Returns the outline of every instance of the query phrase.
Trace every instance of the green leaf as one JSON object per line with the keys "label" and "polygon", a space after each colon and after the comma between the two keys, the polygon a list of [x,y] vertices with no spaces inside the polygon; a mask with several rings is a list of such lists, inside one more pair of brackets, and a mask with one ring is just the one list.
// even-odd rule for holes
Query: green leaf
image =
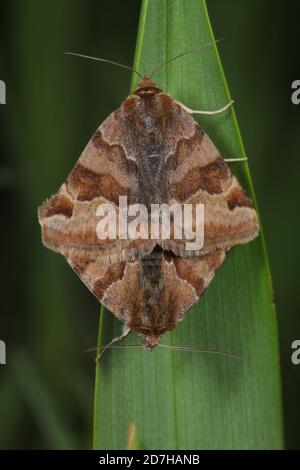
{"label": "green leaf", "polygon": [[[129,428],[132,422],[136,427],[138,446],[148,449],[281,449],[282,442],[281,398],[277,331],[269,269],[262,231],[254,242],[232,249],[204,296],[186,316],[176,331],[163,337],[161,342],[168,344],[213,348],[244,355],[250,360],[241,360],[220,355],[177,351],[159,348],[152,353],[139,349],[120,349],[107,351],[96,368],[96,380],[94,422],[94,449],[124,449],[127,445]],[[141,73],[149,74],[157,65],[185,51],[210,42],[214,39],[204,0],[143,0],[134,67]],[[155,78],[159,86],[174,97],[193,109],[215,110],[231,100],[215,43],[183,58],[161,69]],[[225,157],[237,157],[245,155],[234,112],[232,110],[220,115],[201,118],[201,124]],[[101,314],[99,346],[120,333],[120,323],[106,311]],[[253,199],[253,190],[247,163],[232,163],[231,168]],[[132,90],[137,82],[137,77],[133,75]],[[137,343],[139,339],[133,338],[131,342]]]}

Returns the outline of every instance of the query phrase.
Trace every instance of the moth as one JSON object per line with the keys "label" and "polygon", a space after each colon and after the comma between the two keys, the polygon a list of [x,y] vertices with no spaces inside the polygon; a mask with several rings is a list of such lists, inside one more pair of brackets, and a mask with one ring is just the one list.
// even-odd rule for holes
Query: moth
{"label": "moth", "polygon": [[[56,194],[39,207],[38,215],[42,230],[42,241],[46,247],[63,255],[69,264],[92,293],[106,307],[125,325],[123,337],[131,330],[139,334],[146,349],[152,352],[164,333],[173,330],[202,295],[212,280],[230,248],[235,245],[248,242],[257,236],[259,229],[257,214],[251,202],[212,141],[192,116],[193,112],[160,89],[151,77],[143,76],[136,89],[100,126],[91,138],[71,172]],[[126,195],[130,204],[141,203],[148,207],[153,203],[204,204],[204,244],[200,250],[187,251],[183,241],[172,238],[165,240],[124,239],[119,236],[114,239],[99,240],[96,233],[98,219],[96,212],[99,204],[108,202],[114,206],[118,215],[118,197]],[[227,106],[216,112],[226,110]]]}

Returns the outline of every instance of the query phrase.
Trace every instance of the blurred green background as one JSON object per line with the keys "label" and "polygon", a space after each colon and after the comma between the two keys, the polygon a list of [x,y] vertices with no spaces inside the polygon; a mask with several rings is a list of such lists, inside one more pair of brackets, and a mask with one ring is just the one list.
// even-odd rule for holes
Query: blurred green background
{"label": "blurred green background", "polygon": [[[63,258],[42,248],[36,213],[37,206],[58,188],[79,156],[83,148],[98,125],[128,94],[131,76],[127,71],[108,65],[62,55],[63,51],[74,51],[108,58],[131,65],[133,58],[141,0],[43,0],[2,0],[0,20],[0,79],[5,81],[7,89],[7,105],[0,105],[1,153],[0,174],[1,220],[1,299],[0,338],[7,344],[7,365],[0,366],[0,448],[91,448],[91,440],[94,373],[94,354],[84,353],[86,349],[96,346],[99,311],[99,305],[67,265]],[[280,332],[286,447],[300,449],[299,421],[300,366],[293,366],[290,361],[292,340],[300,338],[300,302],[298,296],[300,254],[297,248],[299,224],[299,182],[300,107],[291,103],[291,81],[300,78],[298,35],[300,6],[298,1],[260,0],[208,0],[207,4],[216,37],[224,39],[219,48],[249,159],[255,188],[264,226],[271,266]]]}

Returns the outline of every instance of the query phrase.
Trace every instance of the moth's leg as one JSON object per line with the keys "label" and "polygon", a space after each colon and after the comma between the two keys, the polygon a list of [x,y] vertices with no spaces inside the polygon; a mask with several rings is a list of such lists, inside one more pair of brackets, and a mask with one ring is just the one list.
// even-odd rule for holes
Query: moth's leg
{"label": "moth's leg", "polygon": [[225,158],[224,161],[227,162],[236,162],[247,161],[248,159],[248,157],[241,157],[237,158],[227,158],[229,159]]}
{"label": "moth's leg", "polygon": [[183,104],[179,102],[178,103],[184,110],[190,114],[212,115],[220,114],[221,113],[228,109],[234,102],[232,99],[230,102],[223,107],[217,110],[211,111],[193,110],[189,108]]}
{"label": "moth's leg", "polygon": [[95,361],[98,362],[105,351],[110,348],[113,344],[123,341],[123,339],[125,339],[131,331],[129,327],[125,325],[123,327],[123,331],[121,335],[112,339],[112,340],[101,348],[96,357]]}

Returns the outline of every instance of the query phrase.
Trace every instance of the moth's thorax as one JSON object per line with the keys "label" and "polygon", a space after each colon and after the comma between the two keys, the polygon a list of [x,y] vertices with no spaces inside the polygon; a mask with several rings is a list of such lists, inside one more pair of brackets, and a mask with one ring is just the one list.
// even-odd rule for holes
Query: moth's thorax
{"label": "moth's thorax", "polygon": [[122,107],[123,120],[127,135],[138,168],[139,188],[140,202],[148,206],[153,203],[167,202],[167,191],[165,166],[166,154],[165,147],[167,142],[166,138],[172,113],[172,102],[171,98],[160,90],[151,79],[144,77],[133,95],[129,96]]}
{"label": "moth's thorax", "polygon": [[166,130],[166,126],[172,110],[172,101],[169,96],[164,93],[159,89],[155,87],[147,87],[143,88],[138,88],[135,93],[126,100],[124,109],[131,123],[134,127],[138,136],[148,138],[154,138],[157,140],[164,136]]}
{"label": "moth's thorax", "polygon": [[159,337],[167,331],[174,329],[177,325],[177,321],[173,310],[169,308],[170,302],[169,293],[164,281],[164,270],[163,265],[167,256],[161,248],[155,248],[150,254],[141,258],[138,276],[138,292],[139,298],[137,310],[131,313],[128,319],[128,327],[133,330],[141,334],[145,343],[146,348],[153,349],[159,340]]}
{"label": "moth's thorax", "polygon": [[150,78],[144,77],[139,84],[133,95],[131,95],[129,105],[129,110],[135,118],[135,124],[140,132],[145,135],[158,134],[156,133],[162,134],[164,130],[166,118],[170,113],[172,105],[172,101],[169,96],[162,92]]}

